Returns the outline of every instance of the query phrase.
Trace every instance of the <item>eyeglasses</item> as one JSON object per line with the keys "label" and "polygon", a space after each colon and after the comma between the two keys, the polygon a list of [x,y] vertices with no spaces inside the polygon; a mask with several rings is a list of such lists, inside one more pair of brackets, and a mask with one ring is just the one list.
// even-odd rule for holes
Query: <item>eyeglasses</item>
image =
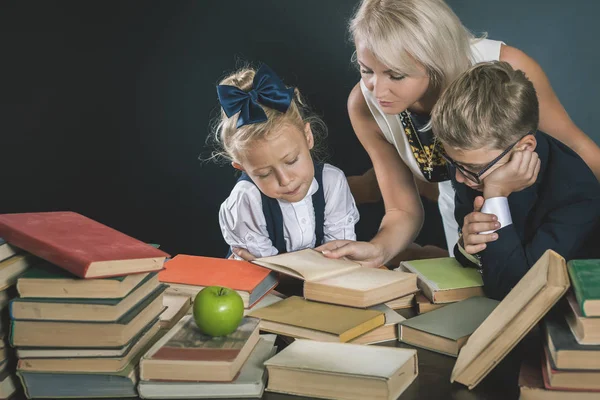
{"label": "eyeglasses", "polygon": [[526,136],[535,134],[535,131],[531,131],[526,134],[514,143],[512,144],[477,173],[468,170],[448,156],[444,151],[440,151],[441,155],[445,160],[447,164],[457,169],[465,178],[469,179],[477,184],[482,184],[481,176],[487,172],[491,168],[501,159],[507,154]]}

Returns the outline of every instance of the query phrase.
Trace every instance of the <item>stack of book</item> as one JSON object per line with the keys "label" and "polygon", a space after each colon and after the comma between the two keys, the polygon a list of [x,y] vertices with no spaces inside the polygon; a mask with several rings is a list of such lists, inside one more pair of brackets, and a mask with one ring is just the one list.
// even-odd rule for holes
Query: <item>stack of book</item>
{"label": "stack of book", "polygon": [[236,331],[224,337],[212,337],[202,334],[196,325],[192,316],[186,315],[145,353],[140,362],[140,381],[138,387],[141,398],[212,398],[223,397],[228,398],[261,397],[266,383],[264,362],[276,352],[274,335],[259,335],[258,319],[244,317]]}
{"label": "stack of book", "polygon": [[16,291],[14,285],[16,281],[26,270],[40,260],[7,243],[4,239],[0,238],[0,399],[9,399],[19,388],[15,375],[15,359],[14,350],[9,346],[8,337],[10,321],[8,307],[9,303],[16,295]]}
{"label": "stack of book", "polygon": [[[600,260],[571,260],[567,266],[573,290],[569,292],[560,307],[545,318],[543,325],[544,343],[541,360],[537,360],[537,372],[525,364],[521,372],[521,391],[525,393],[527,398],[535,398],[535,392],[543,393],[544,398],[560,398],[595,399],[600,398]],[[542,387],[537,387],[533,384],[535,375],[539,378]]]}
{"label": "stack of book", "polygon": [[167,287],[158,281],[157,271],[161,269],[168,254],[79,214],[68,212],[9,214],[0,215],[0,233],[8,242],[45,260],[30,268],[17,282],[18,297],[10,302],[10,344],[17,349],[17,372],[28,398],[47,397],[136,397],[137,369],[139,358],[156,339],[159,332],[159,316],[164,311],[163,294]]}

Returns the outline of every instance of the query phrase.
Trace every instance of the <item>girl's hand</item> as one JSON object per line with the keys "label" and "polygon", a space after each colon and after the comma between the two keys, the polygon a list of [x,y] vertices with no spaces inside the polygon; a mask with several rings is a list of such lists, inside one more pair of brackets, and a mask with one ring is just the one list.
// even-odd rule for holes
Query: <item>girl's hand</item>
{"label": "girl's hand", "polygon": [[320,251],[325,257],[337,259],[344,257],[357,262],[364,267],[377,268],[383,265],[384,257],[382,249],[378,246],[369,242],[361,242],[345,240],[335,240],[315,248],[316,251]]}
{"label": "girl's hand", "polygon": [[[252,261],[256,259],[256,257],[254,256],[249,252],[245,249],[241,248],[232,248],[232,253],[239,257],[240,258],[247,261]],[[229,257],[233,259],[233,255]]]}

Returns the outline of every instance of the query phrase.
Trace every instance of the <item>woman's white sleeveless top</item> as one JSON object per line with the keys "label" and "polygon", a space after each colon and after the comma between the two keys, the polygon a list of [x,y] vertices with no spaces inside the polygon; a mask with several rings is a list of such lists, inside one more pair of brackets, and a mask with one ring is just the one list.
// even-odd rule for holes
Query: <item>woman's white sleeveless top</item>
{"label": "woman's white sleeveless top", "polygon": [[[369,91],[361,79],[360,84],[363,95],[374,118],[388,142],[394,145],[402,159],[417,178],[423,181],[427,181],[421,171],[411,149],[399,115],[390,115],[383,112],[372,92]],[[451,254],[458,239],[458,225],[454,216],[454,191],[450,181],[439,182],[439,193],[438,203],[443,222],[448,248]],[[485,39],[475,40],[471,46],[473,63],[477,63],[481,62],[499,60],[501,46],[504,42]]]}

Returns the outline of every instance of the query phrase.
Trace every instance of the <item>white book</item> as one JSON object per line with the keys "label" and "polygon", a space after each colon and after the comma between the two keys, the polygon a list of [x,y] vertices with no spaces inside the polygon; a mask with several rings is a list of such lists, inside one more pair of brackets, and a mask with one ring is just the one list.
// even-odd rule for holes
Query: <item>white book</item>
{"label": "white book", "polygon": [[267,391],[319,398],[347,400],[396,400],[414,380],[418,374],[417,354],[416,350],[378,346],[368,346],[344,343],[321,342],[301,339],[297,339],[278,354],[265,362],[269,376]]}
{"label": "white book", "polygon": [[240,371],[239,375],[231,382],[171,382],[149,381],[139,381],[138,390],[141,398],[154,399],[154,398],[177,399],[200,398],[260,398],[263,393],[266,381],[265,361],[274,355],[276,348],[274,344],[276,335],[268,334],[262,336]]}

